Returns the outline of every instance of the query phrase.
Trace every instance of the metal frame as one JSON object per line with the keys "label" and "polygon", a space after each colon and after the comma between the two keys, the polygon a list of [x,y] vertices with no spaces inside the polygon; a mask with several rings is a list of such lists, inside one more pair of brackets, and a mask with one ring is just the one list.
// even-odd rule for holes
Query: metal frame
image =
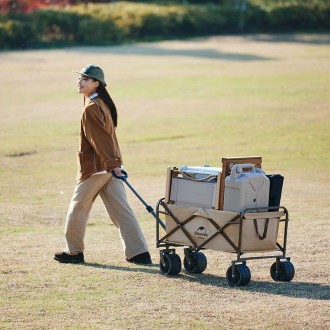
{"label": "metal frame", "polygon": [[[138,198],[146,207],[147,211],[156,219],[156,248],[164,247],[166,248],[160,251],[160,260],[161,264],[165,265],[164,254],[175,253],[175,249],[169,247],[188,247],[184,249],[185,257],[189,260],[193,252],[197,252],[202,249],[204,249],[204,246],[218,235],[222,235],[226,240],[230,244],[237,254],[237,259],[231,261],[232,276],[235,276],[237,263],[245,265],[247,260],[272,258],[276,258],[276,273],[280,270],[281,259],[285,259],[290,263],[290,258],[286,256],[287,233],[289,217],[287,209],[283,206],[275,207],[249,208],[240,213],[221,227],[211,218],[207,218],[217,230],[211,237],[199,245],[194,240],[184,227],[185,224],[193,220],[196,216],[191,216],[181,223],[168,208],[165,202],[165,198],[159,200],[156,207],[156,212],[143,199],[127,181],[128,174],[123,170],[121,170],[122,175],[117,175],[113,170],[112,173],[115,178],[123,180]],[[255,257],[241,258],[244,253],[253,253],[251,252],[241,252],[243,227],[246,213],[257,213],[264,212],[279,211],[281,208],[284,212],[284,219],[280,216],[279,222],[284,222],[285,224],[283,236],[283,241],[282,245],[276,241],[276,245],[278,249],[283,254],[275,255],[271,255]],[[159,225],[166,231],[166,226],[159,217],[159,214],[170,215],[176,223],[177,226],[160,239],[160,232]],[[192,245],[167,242],[166,239],[178,229],[182,230]],[[239,225],[239,236],[238,245],[236,246],[224,232],[225,229],[231,225]],[[258,233],[260,240],[265,237],[267,229],[265,227],[263,237]],[[272,218],[262,217],[267,220],[267,227],[268,225],[268,221]],[[258,253],[269,252],[260,250]],[[241,285],[245,285],[249,282],[247,282]],[[255,224],[257,231],[259,230]],[[294,273],[293,271],[292,276],[293,278]],[[160,209],[161,206],[163,210]]]}
{"label": "metal frame", "polygon": [[[275,207],[248,208],[229,221],[224,226],[220,227],[212,218],[207,218],[218,231],[200,245],[199,246],[183,226],[197,217],[193,215],[182,222],[179,221],[166,205],[163,198],[158,201],[156,208],[156,213],[158,220],[160,220],[159,214],[170,215],[177,225],[177,226],[160,238],[160,223],[156,220],[156,247],[161,248],[165,247],[165,251],[172,252],[174,251],[169,247],[180,247],[189,246],[192,251],[198,251],[204,249],[204,246],[218,235],[222,235],[233,248],[236,253],[237,259],[231,261],[233,269],[233,275],[236,264],[246,264],[246,261],[251,260],[276,258],[277,265],[281,259],[291,260],[286,255],[287,236],[289,217],[288,211],[284,206]],[[269,212],[271,216],[272,211],[280,211],[280,210],[284,211],[284,216],[279,219],[279,223],[284,222],[283,242],[279,243],[277,238],[276,244],[279,254],[241,258],[242,254],[249,254],[254,252],[242,252],[241,248],[242,244],[243,225],[246,220],[245,218],[245,214],[250,213],[254,213]],[[191,245],[168,242],[167,238],[177,230],[181,230],[191,243]],[[227,227],[233,225],[239,225],[239,238],[237,247],[224,232]],[[256,253],[270,252],[271,251],[256,251]]]}

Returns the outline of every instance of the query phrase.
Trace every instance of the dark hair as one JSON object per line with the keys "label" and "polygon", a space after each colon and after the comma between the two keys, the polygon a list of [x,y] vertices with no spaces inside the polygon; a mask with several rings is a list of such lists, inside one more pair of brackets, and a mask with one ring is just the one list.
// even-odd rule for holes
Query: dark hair
{"label": "dark hair", "polygon": [[113,101],[105,87],[102,83],[100,83],[96,91],[97,92],[99,97],[105,102],[108,107],[110,111],[111,116],[115,127],[117,127],[117,110],[115,105]]}

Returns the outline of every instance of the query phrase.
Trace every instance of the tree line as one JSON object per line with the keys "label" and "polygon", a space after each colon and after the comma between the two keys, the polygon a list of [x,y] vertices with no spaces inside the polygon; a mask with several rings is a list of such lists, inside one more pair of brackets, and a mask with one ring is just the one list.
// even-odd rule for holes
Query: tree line
{"label": "tree line", "polygon": [[224,0],[219,4],[214,3],[200,4],[180,4],[181,1],[170,1],[166,4],[158,3],[145,3],[133,1],[117,1],[106,4],[94,4],[90,6],[82,4],[68,7],[54,7],[31,11],[27,14],[19,13],[0,14],[0,49],[20,49],[69,45],[105,45],[144,40],[158,40],[220,34],[247,33],[275,33],[298,32],[328,32],[330,28],[330,5],[328,0],[311,0],[307,1],[297,0],[263,0],[231,0]]}

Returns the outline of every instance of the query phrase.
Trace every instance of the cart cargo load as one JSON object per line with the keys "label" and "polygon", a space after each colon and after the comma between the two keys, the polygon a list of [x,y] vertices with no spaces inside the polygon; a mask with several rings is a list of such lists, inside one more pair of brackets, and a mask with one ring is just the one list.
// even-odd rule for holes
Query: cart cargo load
{"label": "cart cargo load", "polygon": [[[187,272],[196,274],[204,272],[207,267],[207,257],[202,251],[209,249],[217,251],[236,253],[236,259],[232,261],[226,273],[227,282],[232,286],[245,286],[250,282],[251,274],[246,261],[260,259],[273,259],[277,260],[270,266],[270,275],[274,281],[291,281],[295,273],[294,267],[286,253],[287,237],[289,217],[288,210],[280,204],[283,181],[282,175],[265,174],[261,167],[262,159],[258,156],[252,157],[230,157],[222,158],[222,167],[194,166],[168,167],[167,172],[165,196],[159,200],[156,207],[156,211],[142,199],[127,180],[127,173],[122,170],[123,175],[119,176],[112,172],[115,177],[123,180],[146,207],[147,211],[153,215],[156,220],[156,244],[160,254],[160,272],[165,275],[178,275],[181,270],[181,259],[175,248],[184,247],[183,266]],[[244,256],[258,252],[258,256]]]}

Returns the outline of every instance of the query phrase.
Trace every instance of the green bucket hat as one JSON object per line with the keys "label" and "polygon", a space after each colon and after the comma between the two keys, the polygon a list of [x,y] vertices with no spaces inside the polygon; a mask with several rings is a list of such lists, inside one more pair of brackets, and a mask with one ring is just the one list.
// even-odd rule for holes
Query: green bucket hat
{"label": "green bucket hat", "polygon": [[87,64],[86,66],[81,69],[81,71],[73,71],[80,74],[97,80],[103,84],[105,87],[106,85],[106,83],[104,78],[104,74],[103,70],[99,67],[92,64]]}

